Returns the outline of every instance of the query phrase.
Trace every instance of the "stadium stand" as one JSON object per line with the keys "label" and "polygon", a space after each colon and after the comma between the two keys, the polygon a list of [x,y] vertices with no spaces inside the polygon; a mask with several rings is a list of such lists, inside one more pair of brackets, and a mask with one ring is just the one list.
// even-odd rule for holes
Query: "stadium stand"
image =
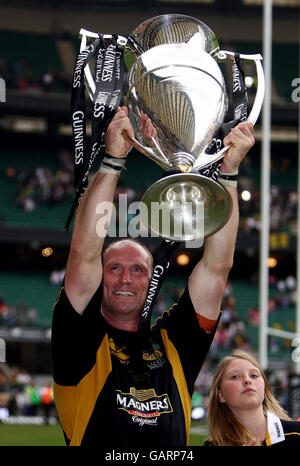
{"label": "stadium stand", "polygon": [[52,67],[58,70],[63,70],[62,65],[56,45],[54,37],[49,34],[42,34],[25,32],[21,31],[1,30],[0,33],[0,40],[6,43],[6,47],[1,50],[1,55],[11,64],[13,59],[15,62],[21,60],[27,61],[34,70],[38,73],[43,73],[48,67]]}
{"label": "stadium stand", "polygon": [[[3,193],[3,201],[0,213],[0,222],[11,225],[22,226],[32,225],[41,228],[63,229],[70,209],[74,193],[72,173],[60,164],[58,154],[41,148],[39,149],[20,149],[3,153],[0,159],[0,174]],[[126,187],[121,179],[119,193],[128,193],[128,185],[135,193],[144,191],[150,184],[161,176],[162,170],[144,157],[133,151],[128,161],[126,175]],[[54,200],[51,193],[55,180],[64,191],[62,197]],[[37,170],[47,170],[49,178],[45,180],[45,174],[41,173],[43,180],[39,182],[36,174]],[[29,180],[27,184],[20,189],[21,181],[25,177]],[[43,182],[50,193],[43,197]],[[91,175],[96,170],[98,165],[96,160]],[[66,185],[60,180],[67,178]]]}
{"label": "stadium stand", "polygon": [[[46,167],[52,176],[48,184],[46,180],[47,187],[51,189],[55,179],[55,174],[57,174],[59,169],[59,165],[55,157],[52,153],[47,153],[44,148],[39,150],[25,148],[21,150],[16,150],[5,153],[3,153],[0,159],[0,174],[1,180],[3,201],[1,207],[0,219],[1,223],[10,224],[21,226],[32,225],[43,228],[52,227],[59,225],[63,227],[70,203],[64,204],[54,203],[50,208],[51,200],[50,193],[47,199],[43,198],[42,189],[42,185],[33,184],[28,183],[28,190],[19,192],[17,187],[21,185],[21,177],[31,177],[35,174],[38,167]],[[32,203],[26,209],[25,199],[31,199]],[[34,208],[40,204],[42,208]],[[46,206],[43,210],[43,204]]]}
{"label": "stadium stand", "polygon": [[[24,272],[10,271],[0,271],[0,295],[4,298],[4,302],[9,304],[13,309],[13,314],[11,320],[7,322],[9,326],[18,325],[18,309],[21,303],[25,306],[24,313],[23,325],[28,325],[40,327],[51,327],[52,313],[53,306],[56,300],[59,289],[59,285],[54,285],[50,283],[48,271],[27,270],[26,275]],[[35,309],[35,318],[31,321],[27,316],[29,309]]]}
{"label": "stadium stand", "polygon": [[1,59],[0,73],[5,76],[7,87],[17,89],[21,91],[28,91],[29,89],[37,91],[47,91],[66,92],[68,82],[64,63],[61,58],[61,55],[64,51],[51,34],[39,34],[20,31],[0,30],[0,40],[7,45],[1,49],[0,59]]}
{"label": "stadium stand", "polygon": [[[291,86],[293,79],[298,75],[299,45],[296,43],[286,43],[272,42],[272,74],[273,86],[272,91],[274,100],[280,98],[287,102],[291,102]],[[238,42],[232,41],[230,44],[232,50],[247,54],[262,53],[262,42]]]}

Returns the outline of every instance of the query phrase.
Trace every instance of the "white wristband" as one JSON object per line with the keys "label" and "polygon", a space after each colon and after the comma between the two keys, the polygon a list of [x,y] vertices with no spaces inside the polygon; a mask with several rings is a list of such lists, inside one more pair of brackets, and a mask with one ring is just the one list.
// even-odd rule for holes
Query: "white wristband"
{"label": "white wristband", "polygon": [[226,187],[227,186],[237,187],[237,180],[238,170],[235,171],[230,173],[228,173],[220,171],[218,176],[217,181],[221,184]]}
{"label": "white wristband", "polygon": [[126,158],[116,158],[106,155],[105,155],[101,163],[98,173],[106,173],[113,174],[119,176],[124,168],[126,162]]}

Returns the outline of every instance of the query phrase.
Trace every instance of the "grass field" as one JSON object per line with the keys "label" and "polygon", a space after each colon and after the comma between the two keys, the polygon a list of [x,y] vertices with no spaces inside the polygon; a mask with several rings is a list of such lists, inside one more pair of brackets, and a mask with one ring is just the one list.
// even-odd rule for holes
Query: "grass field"
{"label": "grass field", "polygon": [[[62,432],[60,427],[58,424],[54,425],[10,425],[0,424],[0,446],[64,446],[65,444]],[[189,445],[192,446],[201,446],[206,436],[207,435],[191,433]]]}
{"label": "grass field", "polygon": [[8,425],[2,424],[0,427],[0,446],[61,446],[65,445],[63,435],[60,427],[58,424],[54,425]]}

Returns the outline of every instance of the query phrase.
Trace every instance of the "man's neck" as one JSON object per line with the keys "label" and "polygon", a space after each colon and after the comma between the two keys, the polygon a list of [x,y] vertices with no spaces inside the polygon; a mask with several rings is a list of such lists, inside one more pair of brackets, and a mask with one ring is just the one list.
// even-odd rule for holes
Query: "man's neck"
{"label": "man's neck", "polygon": [[101,313],[108,324],[115,328],[126,331],[131,332],[137,332],[138,329],[139,319],[132,320],[128,321],[121,320],[118,318],[114,316],[108,311],[102,308]]}

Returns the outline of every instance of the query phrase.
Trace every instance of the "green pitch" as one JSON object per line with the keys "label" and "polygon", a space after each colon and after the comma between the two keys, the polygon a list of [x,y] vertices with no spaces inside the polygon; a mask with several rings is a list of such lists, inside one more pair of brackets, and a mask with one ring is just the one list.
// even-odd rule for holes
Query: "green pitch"
{"label": "green pitch", "polygon": [[39,426],[35,425],[10,425],[0,424],[0,446],[61,446],[65,444],[62,432],[60,427],[58,424],[54,425],[43,425]]}
{"label": "green pitch", "polygon": [[[58,424],[54,425],[10,425],[0,424],[0,446],[65,446],[64,438],[60,427]],[[197,446],[202,445],[206,435],[196,434],[191,434],[189,444],[191,446]]]}

